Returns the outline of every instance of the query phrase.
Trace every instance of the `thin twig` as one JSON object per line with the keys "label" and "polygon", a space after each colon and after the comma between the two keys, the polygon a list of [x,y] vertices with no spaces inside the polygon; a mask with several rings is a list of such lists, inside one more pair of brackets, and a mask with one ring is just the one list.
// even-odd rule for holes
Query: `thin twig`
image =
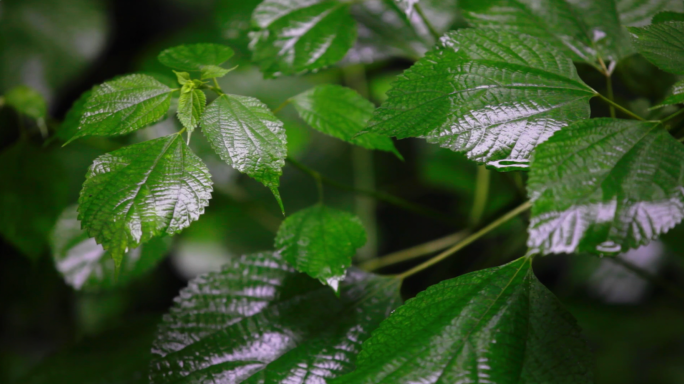
{"label": "thin twig", "polygon": [[645,121],[645,119],[637,115],[604,96],[602,94],[596,93],[596,95],[609,104],[613,106],[624,113],[633,118],[641,121]]}
{"label": "thin twig", "polygon": [[437,42],[440,40],[441,36],[436,30],[426,16],[420,5],[421,4],[415,3],[414,8],[416,12],[421,18],[421,19],[426,26],[429,32]]}
{"label": "thin twig", "polygon": [[[611,101],[615,101],[612,84],[612,79],[610,75],[606,75],[607,91],[607,96]],[[615,107],[612,105],[609,106],[610,110],[610,115],[612,118],[616,118],[616,114]]]}
{"label": "thin twig", "polygon": [[531,208],[531,202],[526,202],[501,217],[482,229],[438,255],[415,267],[395,277],[402,280],[419,272],[441,261],[462,249],[485,235],[511,219]]}
{"label": "thin twig", "polygon": [[678,116],[683,113],[684,113],[684,108],[681,108],[676,112],[672,114],[661,120],[661,124],[662,123],[666,122]]}
{"label": "thin twig", "polygon": [[476,180],[476,185],[473,204],[470,215],[470,226],[475,227],[479,225],[485,210],[487,201],[488,199],[490,183],[490,173],[483,164],[477,167]]}

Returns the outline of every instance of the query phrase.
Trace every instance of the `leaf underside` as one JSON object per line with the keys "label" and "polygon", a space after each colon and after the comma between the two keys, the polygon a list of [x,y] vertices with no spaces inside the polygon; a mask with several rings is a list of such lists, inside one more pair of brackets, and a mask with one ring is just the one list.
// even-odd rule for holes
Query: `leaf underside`
{"label": "leaf underside", "polygon": [[466,29],[449,33],[442,38],[441,44],[398,78],[388,93],[388,99],[375,113],[370,123],[369,132],[405,138],[410,137],[424,137],[430,142],[455,151],[464,152],[470,159],[500,170],[528,169],[530,155],[534,148],[564,126],[589,117],[589,100],[595,92],[581,81],[571,60],[537,39],[525,36],[517,36],[503,31]]}
{"label": "leaf underside", "polygon": [[173,235],[188,226],[202,214],[211,197],[212,186],[209,171],[199,158],[191,152],[179,134],[168,136],[132,145],[104,155],[96,159],[87,174],[79,200],[79,218],[90,236],[110,252],[118,268],[125,253],[156,236]]}
{"label": "leaf underside", "polygon": [[368,122],[372,116],[375,106],[352,89],[346,88],[341,86],[328,84],[315,87],[292,98],[291,101],[302,119],[313,128],[321,132],[345,141],[368,149],[388,151],[400,156],[391,139],[388,137],[370,133],[356,136],[366,128]]}
{"label": "leaf underside", "polygon": [[90,97],[84,105],[79,128],[69,141],[86,136],[110,136],[126,134],[148,126],[165,117],[170,107],[171,94],[173,90],[148,75],[134,74],[106,82],[94,88]]}
{"label": "leaf underside", "polygon": [[613,254],[646,244],[681,221],[684,216],[684,147],[661,126],[655,123],[603,118],[576,123],[560,131],[536,150],[528,183],[529,194],[533,204],[528,245],[532,251],[544,253],[562,253],[589,252],[603,254]]}
{"label": "leaf underside", "polygon": [[200,124],[203,132],[215,152],[229,165],[262,183],[271,190],[282,208],[282,204],[278,190],[279,181],[287,154],[287,137],[282,122],[276,118],[266,105],[254,98],[234,95],[222,95],[209,104],[202,116]]}
{"label": "leaf underside", "polygon": [[309,208],[300,211],[286,218],[278,231],[275,241],[275,247],[284,259],[299,270],[329,285],[337,292],[340,281],[344,279],[347,270],[350,266],[357,249],[363,246],[366,242],[366,232],[359,218],[350,213],[327,207],[320,203]]}
{"label": "leaf underside", "polygon": [[407,384],[411,383],[432,384],[463,383],[532,384],[544,383],[565,384],[593,383],[592,374],[591,352],[580,336],[580,331],[574,319],[535,277],[528,258],[522,258],[507,265],[475,272],[434,285],[407,302],[386,319],[364,344],[358,358],[356,371],[329,382],[329,384]]}
{"label": "leaf underside", "polygon": [[349,5],[335,0],[266,0],[258,6],[253,15],[253,24],[262,29],[254,34],[252,61],[258,64],[265,77],[273,77],[298,74],[307,71],[314,71],[334,64],[343,58],[356,41],[356,23],[349,13]]}
{"label": "leaf underside", "polygon": [[604,62],[617,61],[633,53],[629,41],[628,35],[621,24],[614,0],[597,0],[587,1],[565,0],[496,0],[492,1],[470,0],[461,0],[459,4],[467,21],[472,25],[479,28],[493,28],[518,34],[524,34],[541,39],[558,49],[576,61],[582,61],[598,67],[597,61],[600,57]]}
{"label": "leaf underside", "polygon": [[201,276],[191,281],[176,300],[176,304],[161,324],[152,351],[156,356],[151,365],[150,380],[152,384],[183,382],[188,383],[222,382],[257,384],[299,382],[304,378],[311,383],[322,383],[331,378],[353,370],[355,359],[362,343],[385,317],[401,303],[398,281],[369,274],[353,269],[342,284],[340,298],[336,297],[330,289],[303,274],[298,273],[278,256],[271,253],[261,253],[241,257],[227,265],[221,271]]}

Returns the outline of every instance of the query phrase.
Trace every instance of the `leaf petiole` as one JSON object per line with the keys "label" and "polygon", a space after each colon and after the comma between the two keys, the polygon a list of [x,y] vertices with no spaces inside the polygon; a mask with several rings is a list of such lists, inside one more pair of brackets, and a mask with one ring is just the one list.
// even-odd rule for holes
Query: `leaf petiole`
{"label": "leaf petiole", "polygon": [[594,94],[610,105],[616,108],[627,115],[631,117],[640,121],[645,121],[645,119],[639,116],[618,104],[606,97],[599,93]]}
{"label": "leaf petiole", "polygon": [[418,14],[430,33],[436,41],[437,42],[440,40],[441,36],[436,30],[425,14],[420,4],[416,3],[414,6],[414,8],[417,14]]}

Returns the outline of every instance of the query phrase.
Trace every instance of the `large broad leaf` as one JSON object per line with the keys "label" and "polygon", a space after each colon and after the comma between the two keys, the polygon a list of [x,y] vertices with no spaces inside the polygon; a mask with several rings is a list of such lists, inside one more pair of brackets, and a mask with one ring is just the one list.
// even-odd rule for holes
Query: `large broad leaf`
{"label": "large broad leaf", "polygon": [[528,245],[534,251],[545,253],[561,253],[588,252],[609,254],[620,252],[646,244],[681,221],[684,216],[684,146],[676,141],[663,127],[655,123],[612,119],[591,119],[564,128],[536,150],[527,187],[533,204]]}
{"label": "large broad leaf", "polygon": [[212,185],[208,169],[202,162],[187,146],[178,133],[168,136],[126,147],[97,158],[89,170],[79,198],[79,218],[90,236],[110,252],[118,268],[125,253],[156,236],[173,235],[188,226],[202,214],[211,197]]}
{"label": "large broad leaf", "polygon": [[358,249],[366,243],[366,232],[359,218],[350,213],[327,207],[322,204],[318,204],[300,211],[288,217],[282,224],[278,231],[275,241],[275,247],[283,256],[285,260],[301,271],[329,285],[337,292],[340,282],[344,279],[347,268],[351,266],[352,258]]}
{"label": "large broad leaf", "polygon": [[245,173],[259,181],[271,190],[282,208],[282,204],[278,190],[279,180],[287,153],[287,137],[282,122],[277,119],[265,104],[254,98],[234,95],[222,95],[212,102],[206,109],[200,123],[203,132],[208,139],[213,149],[221,158],[238,171]]}
{"label": "large broad leaf", "polygon": [[17,86],[9,91],[4,95],[5,103],[13,108],[18,112],[34,119],[38,119],[45,118],[47,114],[47,107],[46,102],[42,95],[32,88],[25,86]]}
{"label": "large broad leaf", "polygon": [[503,266],[475,272],[443,282],[431,287],[395,311],[372,335],[364,344],[358,358],[356,371],[329,382],[329,384],[436,384],[459,383],[534,384],[544,383],[565,384],[593,384],[591,356],[588,346],[580,337],[580,331],[571,315],[564,310],[556,298],[534,276],[529,259],[523,258]]}
{"label": "large broad leaf", "polygon": [[149,75],[135,74],[122,77],[102,84],[94,88],[90,97],[84,106],[79,128],[69,141],[86,136],[109,136],[125,134],[148,126],[158,121],[168,113],[172,90]]}
{"label": "large broad leaf", "polygon": [[598,67],[597,61],[600,57],[604,62],[617,61],[632,53],[627,34],[621,24],[614,0],[461,0],[459,3],[468,22],[477,27],[486,27],[509,31],[517,34],[522,33],[542,39],[576,60],[583,61]]}
{"label": "large broad leaf", "polygon": [[617,8],[622,24],[626,26],[631,26],[638,27],[650,24],[653,17],[660,12],[669,11],[684,12],[684,3],[680,0],[616,0]]}
{"label": "large broad leaf", "polygon": [[189,133],[192,133],[199,123],[201,117],[206,105],[206,96],[202,90],[190,88],[186,90],[184,86],[178,101],[178,106],[177,115],[183,126],[187,129]]}
{"label": "large broad leaf", "polygon": [[642,28],[633,27],[628,29],[632,34],[634,43],[638,51],[642,55],[649,61],[663,70],[675,74],[684,75],[684,21],[669,21],[650,25]]}
{"label": "large broad leaf", "polygon": [[589,99],[596,93],[581,81],[571,60],[537,39],[525,36],[518,36],[502,31],[467,29],[449,33],[442,38],[441,44],[397,79],[388,93],[388,100],[375,112],[368,131],[402,138],[420,136],[449,149],[465,152],[470,159],[503,170],[528,168],[530,154],[538,144],[569,123],[589,117]]}
{"label": "large broad leaf", "polygon": [[255,34],[255,38],[252,43],[253,55],[252,59],[259,65],[265,77],[272,77],[297,74],[309,70],[316,70],[333,64],[342,59],[353,45],[357,37],[356,23],[349,13],[349,4],[334,0],[267,0],[258,6],[253,15],[252,23],[261,30]]}
{"label": "large broad leaf", "polygon": [[229,47],[223,45],[207,43],[200,43],[198,44],[182,45],[164,50],[158,57],[159,61],[166,66],[175,69],[183,71],[200,71],[206,66],[218,66],[229,60],[234,55],[234,51]]}
{"label": "large broad leaf", "polygon": [[291,99],[301,118],[314,129],[337,138],[368,149],[374,149],[392,152],[400,156],[390,138],[376,134],[356,135],[366,128],[367,124],[375,109],[373,104],[351,89],[336,85],[320,85],[296,96]]}
{"label": "large broad leaf", "polygon": [[152,363],[150,379],[153,384],[168,383],[203,383],[212,382],[231,383],[274,384],[296,382],[319,383],[353,370],[356,357],[362,343],[370,334],[401,302],[397,280],[375,276],[353,269],[341,287],[341,295],[338,299],[330,289],[303,274],[299,274],[279,257],[270,253],[262,253],[242,257],[225,266],[222,271],[201,276],[192,281],[176,300],[176,304],[162,322],[153,350],[157,357]]}
{"label": "large broad leaf", "polygon": [[89,238],[86,232],[81,229],[76,206],[72,206],[66,209],[59,218],[53,232],[51,242],[52,254],[56,268],[63,276],[66,282],[75,289],[93,291],[107,289],[124,285],[132,280],[141,276],[156,266],[168,252],[170,243],[163,238],[155,238],[140,247],[129,251],[125,256],[118,274],[111,254],[103,249],[93,238]]}
{"label": "large broad leaf", "polygon": [[34,259],[38,258],[46,248],[50,231],[61,212],[67,206],[69,197],[68,188],[65,182],[66,176],[58,157],[53,153],[23,140],[0,152],[0,213],[0,235],[24,254]]}
{"label": "large broad leaf", "polygon": [[159,320],[158,317],[145,317],[126,321],[124,325],[109,330],[95,337],[89,337],[85,338],[75,345],[46,358],[33,368],[31,373],[15,384],[148,384],[147,372],[151,356],[149,350],[154,338],[155,327]]}

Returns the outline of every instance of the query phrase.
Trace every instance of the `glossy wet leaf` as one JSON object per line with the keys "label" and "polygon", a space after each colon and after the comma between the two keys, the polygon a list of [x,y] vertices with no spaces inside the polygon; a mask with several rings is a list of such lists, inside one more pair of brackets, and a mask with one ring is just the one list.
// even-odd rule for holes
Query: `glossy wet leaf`
{"label": "glossy wet leaf", "polygon": [[646,27],[640,28],[634,27],[628,29],[632,34],[635,46],[639,53],[649,61],[663,70],[675,74],[684,75],[684,21],[669,21],[650,25]]}
{"label": "glossy wet leaf", "polygon": [[369,120],[372,116],[375,106],[352,89],[336,85],[320,85],[296,96],[291,99],[301,118],[314,129],[350,143],[367,148],[392,152],[400,156],[393,143],[389,137],[374,134],[356,135],[365,129]]}
{"label": "glossy wet leaf", "polygon": [[85,112],[85,105],[92,94],[92,90],[88,90],[82,94],[72,105],[58,129],[56,135],[59,139],[66,141],[70,140],[72,137],[78,133],[81,118]]}
{"label": "glossy wet leaf", "polygon": [[18,86],[7,92],[4,96],[4,100],[6,104],[13,108],[19,113],[34,119],[38,119],[45,118],[47,114],[47,105],[45,100],[42,95],[32,88],[25,86]]}
{"label": "glossy wet leaf", "polygon": [[474,26],[480,28],[493,28],[510,32],[529,35],[543,40],[577,61],[583,61],[598,67],[597,61],[599,57],[606,63],[619,60],[631,54],[632,51],[627,34],[621,24],[614,0],[461,0],[459,4],[467,21]]}
{"label": "glossy wet leaf", "polygon": [[177,115],[183,126],[187,129],[189,133],[192,133],[199,123],[201,117],[206,105],[206,96],[202,90],[189,88],[186,92],[185,88],[182,90],[178,101],[178,106]]}
{"label": "glossy wet leaf", "polygon": [[169,109],[172,90],[149,75],[135,74],[121,77],[104,83],[94,88],[90,97],[86,102],[78,131],[71,137],[70,141],[86,136],[111,136],[125,134],[146,127],[165,117]]}
{"label": "glossy wet leaf", "polygon": [[672,91],[671,95],[666,98],[660,105],[668,105],[679,104],[684,103],[684,79],[672,85]]}
{"label": "glossy wet leaf", "polygon": [[56,270],[61,273],[67,283],[76,290],[94,291],[108,289],[124,285],[148,272],[158,264],[169,251],[169,242],[164,238],[154,238],[140,247],[131,250],[125,255],[118,274],[112,255],[96,243],[95,239],[88,237],[86,231],[82,230],[75,205],[64,211],[57,222],[51,237],[51,248]]}
{"label": "glossy wet leaf", "polygon": [[341,60],[355,43],[357,35],[356,23],[349,13],[349,4],[334,0],[266,0],[258,6],[253,15],[252,24],[261,29],[254,35],[252,60],[258,64],[265,77],[276,77],[282,75],[292,75],[329,66]]}
{"label": "glossy wet leaf", "polygon": [[535,384],[542,383],[567,384],[593,384],[591,353],[580,332],[575,320],[561,305],[554,295],[537,280],[527,259],[523,258],[503,266],[474,272],[434,285],[407,302],[393,313],[372,335],[363,345],[357,361],[357,371],[328,382],[331,384],[436,384],[459,383]]}
{"label": "glossy wet leaf", "polygon": [[25,140],[21,140],[0,152],[0,213],[0,235],[21,252],[33,259],[37,259],[47,247],[49,233],[61,212],[67,206],[69,197],[68,188],[65,182],[66,175],[59,159],[54,152],[42,148]]}
{"label": "glossy wet leaf", "polygon": [[180,295],[160,326],[153,352],[156,356],[151,365],[150,383],[205,383],[209,382],[267,384],[300,382],[304,376],[310,383],[319,383],[353,370],[356,357],[362,343],[370,334],[401,302],[398,281],[352,269],[342,285],[339,299],[327,288],[305,275],[298,273],[278,256],[267,252],[240,257],[224,267],[221,272],[210,273],[194,279]]}
{"label": "glossy wet leaf", "polygon": [[282,204],[278,190],[279,180],[287,153],[287,138],[281,121],[277,119],[266,105],[254,98],[235,95],[222,95],[209,104],[204,113],[200,123],[202,131],[209,141],[215,152],[227,163],[237,170],[250,176],[262,183],[272,191],[282,208]]}
{"label": "glossy wet leaf", "polygon": [[144,317],[127,320],[124,324],[93,337],[85,337],[76,344],[47,357],[36,366],[32,368],[30,374],[16,382],[16,384],[148,384],[147,373],[151,356],[150,347],[154,339],[155,326],[159,320],[157,317]]}
{"label": "glossy wet leaf", "polygon": [[675,11],[684,12],[684,3],[680,0],[616,0],[616,4],[621,23],[626,26],[643,26],[657,22],[654,16],[665,11]]}
{"label": "glossy wet leaf", "polygon": [[183,71],[200,71],[203,66],[218,66],[229,60],[235,53],[230,47],[218,44],[203,43],[193,44],[183,45],[167,49],[160,53],[158,58],[161,63],[170,68]]}
{"label": "glossy wet leaf", "polygon": [[502,31],[467,29],[445,34],[440,44],[412,67],[397,78],[388,94],[388,99],[376,111],[370,123],[369,132],[405,138],[410,137],[424,137],[430,142],[455,151],[464,152],[472,160],[503,170],[528,168],[530,154],[537,145],[568,124],[589,117],[589,99],[595,94],[578,76],[572,61],[551,47],[534,38],[514,35]]}
{"label": "glossy wet leaf", "polygon": [[564,128],[536,150],[528,183],[528,190],[533,204],[528,245],[534,251],[545,253],[562,253],[585,252],[612,254],[645,245],[680,222],[684,216],[684,146],[675,139],[661,126],[655,123],[603,118],[587,120]]}
{"label": "glossy wet leaf", "polygon": [[211,197],[212,185],[208,169],[202,162],[187,146],[179,134],[172,135],[132,145],[104,155],[96,159],[87,174],[79,200],[79,218],[87,232],[110,253],[118,267],[125,253],[157,236],[172,235],[179,232],[202,214]]}
{"label": "glossy wet leaf", "polygon": [[337,290],[340,282],[344,279],[347,270],[350,266],[357,249],[363,246],[366,242],[366,232],[359,218],[350,213],[327,207],[321,204],[317,204],[287,217],[278,230],[275,241],[275,249],[282,254],[283,258],[298,270],[304,272]]}

